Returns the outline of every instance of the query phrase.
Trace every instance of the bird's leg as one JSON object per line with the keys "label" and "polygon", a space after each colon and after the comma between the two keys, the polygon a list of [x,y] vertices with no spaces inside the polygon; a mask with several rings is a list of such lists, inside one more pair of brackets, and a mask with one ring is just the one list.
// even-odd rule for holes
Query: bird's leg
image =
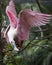
{"label": "bird's leg", "polygon": [[44,37],[43,32],[40,26],[38,27],[41,32],[41,38],[43,38]]}

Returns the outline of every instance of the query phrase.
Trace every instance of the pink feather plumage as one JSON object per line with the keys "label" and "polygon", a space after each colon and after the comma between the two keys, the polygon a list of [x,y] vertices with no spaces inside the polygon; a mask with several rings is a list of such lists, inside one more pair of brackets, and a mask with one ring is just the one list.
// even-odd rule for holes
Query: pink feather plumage
{"label": "pink feather plumage", "polygon": [[[30,28],[34,26],[36,27],[37,26],[41,26],[49,23],[50,19],[51,19],[51,15],[41,13],[35,12],[29,9],[22,10],[19,14],[17,19],[17,14],[15,8],[15,6],[12,0],[8,3],[10,4],[6,7],[6,13],[8,17],[10,22],[10,26],[6,29],[5,34],[5,36],[9,37],[8,36],[7,34],[10,29],[9,27],[11,27],[15,29],[16,28],[17,28],[17,32],[15,33],[17,33],[16,37],[17,35],[17,41],[18,39],[21,43],[22,40],[26,40],[28,38],[29,34]],[[14,34],[14,36],[15,36],[15,35]],[[20,44],[20,43],[19,42],[19,44]]]}

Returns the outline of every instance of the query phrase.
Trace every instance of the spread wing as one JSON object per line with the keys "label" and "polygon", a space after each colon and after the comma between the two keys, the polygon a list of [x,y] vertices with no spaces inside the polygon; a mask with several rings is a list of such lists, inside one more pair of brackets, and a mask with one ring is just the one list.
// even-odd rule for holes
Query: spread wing
{"label": "spread wing", "polygon": [[15,8],[15,6],[12,0],[8,3],[10,4],[6,7],[6,13],[9,19],[10,23],[10,24],[12,27],[16,27],[17,26],[17,22],[18,22],[17,16]]}
{"label": "spread wing", "polygon": [[17,14],[15,8],[14,2],[11,0],[9,3],[9,7],[10,7],[13,13],[13,14],[17,16]]}
{"label": "spread wing", "polygon": [[30,27],[35,26],[41,26],[49,23],[50,19],[51,19],[51,15],[40,13],[35,12],[29,9],[28,9],[21,11],[19,15],[19,20],[20,18],[19,22],[20,26],[19,27],[19,38],[22,39],[27,39],[29,34]]}

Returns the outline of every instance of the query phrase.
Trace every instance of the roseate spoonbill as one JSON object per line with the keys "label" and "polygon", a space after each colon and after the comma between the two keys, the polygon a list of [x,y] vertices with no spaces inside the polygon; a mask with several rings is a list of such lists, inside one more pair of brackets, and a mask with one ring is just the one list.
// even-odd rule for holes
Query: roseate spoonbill
{"label": "roseate spoonbill", "polygon": [[19,50],[16,46],[14,39],[14,38],[19,41],[18,42],[17,44],[21,47],[22,45],[21,41],[22,42],[24,40],[28,39],[30,28],[34,26],[35,27],[36,27],[48,24],[51,18],[51,15],[47,14],[45,14],[38,12],[33,11],[30,9],[21,10],[18,16],[17,18],[17,16],[16,9],[15,11],[15,6],[12,0],[8,3],[10,4],[6,7],[6,13],[9,19],[10,23],[5,32],[4,33],[5,39],[6,37],[7,43],[9,41],[12,46],[14,49],[14,50],[19,51]]}

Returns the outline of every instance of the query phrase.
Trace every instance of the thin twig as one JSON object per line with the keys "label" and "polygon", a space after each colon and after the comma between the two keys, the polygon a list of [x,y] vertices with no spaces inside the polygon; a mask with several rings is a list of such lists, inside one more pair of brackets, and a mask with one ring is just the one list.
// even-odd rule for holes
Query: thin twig
{"label": "thin twig", "polygon": [[34,33],[39,32],[43,32],[48,30],[48,28],[41,30],[33,30],[32,32]]}
{"label": "thin twig", "polygon": [[51,49],[48,45],[44,45],[32,44],[33,46],[37,46],[48,50],[52,52],[52,47]]}
{"label": "thin twig", "polygon": [[43,38],[44,39],[52,37],[52,34],[49,35]]}
{"label": "thin twig", "polygon": [[30,41],[23,49],[18,52],[19,53],[25,50],[31,43]]}

